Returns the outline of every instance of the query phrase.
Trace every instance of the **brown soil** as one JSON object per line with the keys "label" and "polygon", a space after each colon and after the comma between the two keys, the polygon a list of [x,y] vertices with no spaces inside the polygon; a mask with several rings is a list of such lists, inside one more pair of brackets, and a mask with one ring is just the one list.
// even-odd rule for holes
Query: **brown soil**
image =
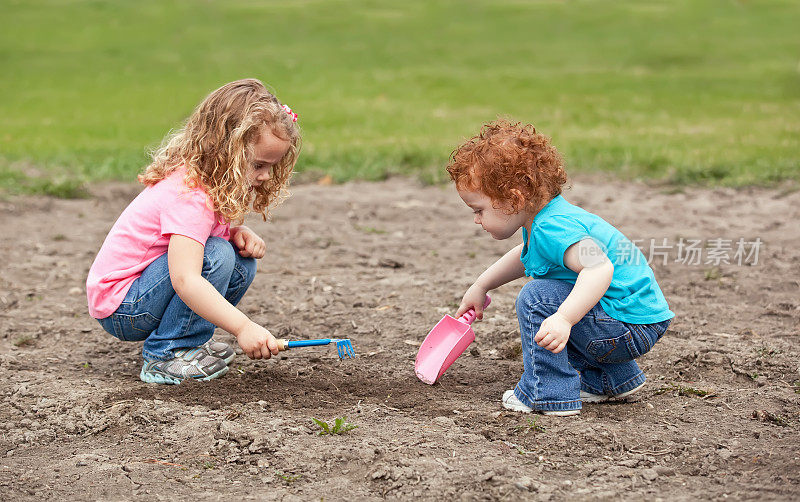
{"label": "brown soil", "polygon": [[[336,186],[300,185],[270,223],[248,222],[268,243],[268,257],[259,264],[260,273],[240,307],[278,335],[291,338],[349,337],[358,357],[339,361],[333,348],[296,349],[270,361],[251,361],[240,354],[225,377],[209,383],[188,383],[174,388],[139,382],[140,344],[117,342],[86,314],[84,281],[93,257],[116,216],[139,189],[132,184],[98,187],[92,200],[69,201],[46,198],[13,198],[0,202],[2,269],[0,277],[0,393],[0,498],[5,499],[297,499],[557,499],[788,499],[800,497],[800,376],[798,268],[800,264],[800,194],[761,189],[737,191],[689,189],[676,193],[645,185],[583,176],[566,195],[571,200],[613,222],[631,238],[675,242],[680,238],[763,239],[757,266],[656,264],[656,274],[677,317],[664,339],[641,362],[650,382],[632,401],[585,406],[579,417],[561,418],[503,412],[498,402],[503,390],[513,387],[522,369],[513,300],[523,280],[498,289],[484,321],[475,325],[477,340],[434,387],[417,381],[413,366],[418,344],[445,312],[452,312],[469,282],[514,243],[494,241],[471,222],[471,215],[450,187],[423,187],[406,180]],[[320,436],[312,417],[330,421],[343,416],[359,427],[344,434]]]}

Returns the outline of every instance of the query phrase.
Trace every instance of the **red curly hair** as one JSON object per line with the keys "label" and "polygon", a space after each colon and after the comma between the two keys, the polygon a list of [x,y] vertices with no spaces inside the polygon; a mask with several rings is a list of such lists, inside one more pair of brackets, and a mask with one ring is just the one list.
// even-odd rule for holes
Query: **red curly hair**
{"label": "red curly hair", "polygon": [[447,167],[447,171],[459,190],[478,191],[489,197],[495,206],[510,209],[511,214],[523,210],[537,210],[561,193],[562,187],[567,181],[562,158],[547,136],[537,133],[533,125],[512,122],[500,119],[483,126],[478,134],[465,142],[452,152]]}

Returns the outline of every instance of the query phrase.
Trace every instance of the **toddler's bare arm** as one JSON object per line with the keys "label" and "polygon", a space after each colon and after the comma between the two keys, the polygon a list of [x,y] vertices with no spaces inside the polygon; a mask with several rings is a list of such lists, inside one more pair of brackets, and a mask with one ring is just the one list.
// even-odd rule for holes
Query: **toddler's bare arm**
{"label": "toddler's bare arm", "polygon": [[543,321],[534,339],[537,344],[554,353],[558,353],[566,346],[572,327],[584,317],[606,292],[612,280],[614,269],[613,265],[599,246],[592,239],[585,239],[568,247],[564,255],[564,265],[578,274],[575,285],[570,293],[555,313]]}
{"label": "toddler's bare arm", "polygon": [[465,294],[455,317],[459,317],[470,308],[474,308],[478,319],[482,318],[483,307],[486,293],[493,289],[524,276],[526,271],[520,260],[522,248],[522,243],[512,249],[483,272]]}

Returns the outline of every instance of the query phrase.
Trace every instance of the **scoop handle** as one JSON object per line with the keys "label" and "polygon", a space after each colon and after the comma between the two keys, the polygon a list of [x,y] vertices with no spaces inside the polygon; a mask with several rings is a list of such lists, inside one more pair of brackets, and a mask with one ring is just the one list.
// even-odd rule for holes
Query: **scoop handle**
{"label": "scoop handle", "polygon": [[[461,316],[457,321],[470,325],[472,324],[476,317],[476,313],[474,309],[475,308],[471,308]],[[485,298],[484,309],[488,307],[491,302],[491,298],[487,294]]]}

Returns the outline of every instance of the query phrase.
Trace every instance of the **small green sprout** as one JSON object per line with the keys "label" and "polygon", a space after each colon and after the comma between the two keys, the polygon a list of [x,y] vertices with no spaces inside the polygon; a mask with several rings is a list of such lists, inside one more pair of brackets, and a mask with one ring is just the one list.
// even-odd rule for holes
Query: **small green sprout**
{"label": "small green sprout", "polygon": [[516,430],[521,432],[524,434],[541,432],[545,432],[546,430],[544,426],[538,423],[536,417],[529,419],[526,425],[520,425],[515,427]]}
{"label": "small green sprout", "polygon": [[358,231],[369,234],[384,234],[389,233],[385,230],[368,226],[360,226],[356,225],[355,227]]}
{"label": "small green sprout", "polygon": [[703,398],[710,397],[714,397],[717,395],[715,391],[679,385],[672,383],[670,385],[662,387],[655,392],[656,396],[669,391],[677,391],[678,395],[687,397],[691,396],[695,396]]}
{"label": "small green sprout", "polygon": [[335,418],[333,424],[331,425],[324,421],[312,417],[313,422],[319,426],[322,430],[317,433],[320,435],[328,435],[343,434],[359,426],[346,422],[346,417]]}
{"label": "small green sprout", "polygon": [[35,341],[32,337],[27,335],[23,335],[15,340],[13,343],[16,347],[20,347],[31,346],[35,345]]}
{"label": "small green sprout", "polygon": [[761,357],[766,358],[771,357],[775,355],[781,354],[783,351],[779,349],[768,347],[765,345],[754,349],[757,354]]}
{"label": "small green sprout", "polygon": [[279,470],[275,470],[276,474],[281,478],[288,483],[292,483],[302,477],[302,474],[290,475],[292,474],[286,474]]}

